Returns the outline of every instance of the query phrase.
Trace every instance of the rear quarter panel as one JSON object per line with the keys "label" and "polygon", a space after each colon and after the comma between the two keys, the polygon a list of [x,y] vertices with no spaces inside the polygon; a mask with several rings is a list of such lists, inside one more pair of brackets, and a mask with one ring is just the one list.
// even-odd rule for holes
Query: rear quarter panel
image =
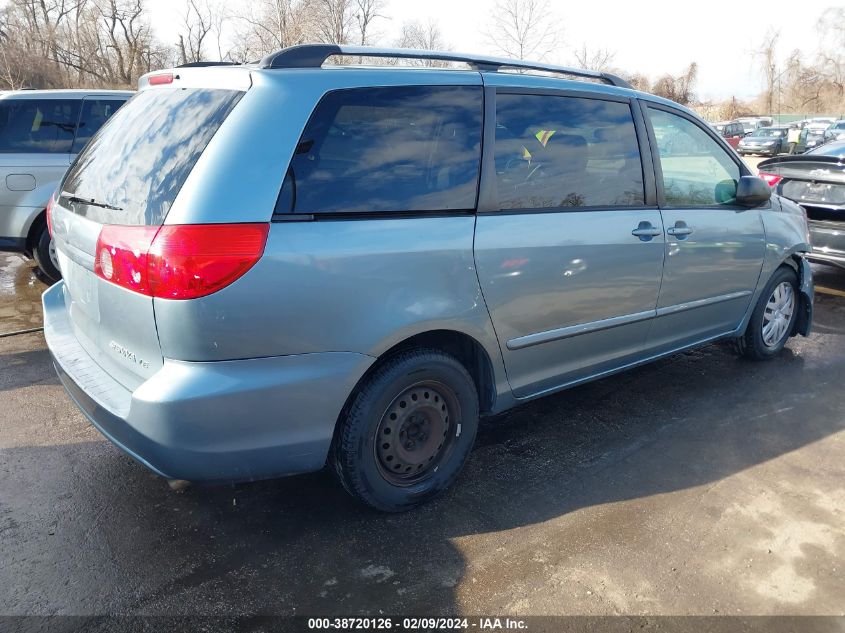
{"label": "rear quarter panel", "polygon": [[[221,360],[325,352],[354,352],[376,357],[410,336],[437,329],[453,330],[473,336],[487,351],[502,389],[506,383],[499,347],[479,287],[473,259],[474,215],[426,216],[415,217],[273,222],[263,258],[237,282],[208,297],[189,301],[155,300],[155,317],[164,358],[184,360]],[[367,70],[322,68],[317,70],[251,71],[251,87],[211,141],[185,183],[164,223],[269,222],[290,160],[314,106],[330,90],[368,86],[411,85],[481,85],[480,74],[463,71]]]}
{"label": "rear quarter panel", "polygon": [[474,216],[461,216],[273,223],[263,258],[249,272],[232,285],[205,298],[188,301],[155,299],[156,320],[163,356],[171,359],[205,361],[325,352],[352,352],[378,357],[394,345],[416,334],[439,329],[455,330],[475,338],[489,353],[501,394],[507,391],[500,351],[479,286],[473,259]]}

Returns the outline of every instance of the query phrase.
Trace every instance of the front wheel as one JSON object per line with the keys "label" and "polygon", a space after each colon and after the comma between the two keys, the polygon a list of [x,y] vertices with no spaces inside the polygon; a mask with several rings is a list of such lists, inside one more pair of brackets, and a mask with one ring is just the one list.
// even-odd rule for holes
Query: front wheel
{"label": "front wheel", "polygon": [[798,280],[795,271],[787,267],[782,267],[775,272],[758,300],[744,335],[737,340],[738,351],[744,356],[756,360],[765,360],[773,357],[781,351],[794,329],[799,307]]}
{"label": "front wheel", "polygon": [[432,349],[418,349],[403,352],[385,361],[373,373],[355,396],[338,430],[332,453],[334,469],[345,489],[364,503],[382,511],[393,512],[408,510],[438,496],[455,481],[471,450],[478,426],[479,408],[475,384],[463,365],[450,355]]}
{"label": "front wheel", "polygon": [[42,272],[51,282],[55,282],[61,279],[61,275],[58,264],[58,259],[55,248],[55,245],[49,232],[46,222],[41,228],[37,238],[33,252],[34,258],[38,266]]}

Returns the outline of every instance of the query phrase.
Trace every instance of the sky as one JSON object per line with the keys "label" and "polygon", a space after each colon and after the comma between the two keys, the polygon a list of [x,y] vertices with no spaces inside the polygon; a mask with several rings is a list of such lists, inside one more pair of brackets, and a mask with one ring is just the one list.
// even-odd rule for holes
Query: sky
{"label": "sky", "polygon": [[[696,90],[701,100],[719,100],[734,96],[740,99],[752,98],[761,92],[764,82],[759,63],[753,56],[769,29],[780,30],[778,53],[782,61],[795,49],[810,57],[816,54],[816,22],[823,11],[830,6],[845,6],[845,0],[754,0],[709,0],[705,3],[676,0],[595,0],[589,1],[549,0],[549,6],[562,31],[561,45],[542,60],[552,63],[574,65],[574,50],[586,43],[589,49],[608,49],[616,53],[612,65],[630,72],[637,72],[655,78],[663,73],[681,74],[692,60],[698,63],[699,75]],[[486,37],[496,0],[387,0],[386,14],[390,19],[380,19],[374,25],[382,45],[391,45],[397,38],[404,21],[417,20],[424,23],[431,19],[436,20],[451,51],[500,55]],[[160,38],[168,42],[175,41],[184,0],[150,0],[152,24]],[[228,7],[236,8],[240,0],[228,0]]]}

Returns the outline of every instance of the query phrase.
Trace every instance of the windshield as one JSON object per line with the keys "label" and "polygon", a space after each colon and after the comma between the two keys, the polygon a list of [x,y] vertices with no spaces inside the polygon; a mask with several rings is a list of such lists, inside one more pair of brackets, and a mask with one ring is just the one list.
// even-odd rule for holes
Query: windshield
{"label": "windshield", "polygon": [[756,130],[753,134],[754,137],[775,138],[783,137],[786,133],[786,130],[782,129],[770,128],[763,128]]}
{"label": "windshield", "polygon": [[70,210],[100,223],[131,225],[156,225],[162,223],[183,184],[212,137],[243,94],[237,90],[156,88],[140,92],[117,111],[92,139],[71,167],[62,185],[62,193],[78,200],[69,206]]}
{"label": "windshield", "polygon": [[841,121],[831,125],[830,129],[835,130],[845,130],[845,121]]}

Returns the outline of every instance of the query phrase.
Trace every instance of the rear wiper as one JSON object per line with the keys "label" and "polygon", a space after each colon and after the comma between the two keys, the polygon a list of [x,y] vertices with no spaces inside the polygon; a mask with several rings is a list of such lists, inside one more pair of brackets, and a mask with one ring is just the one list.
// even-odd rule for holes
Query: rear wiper
{"label": "rear wiper", "polygon": [[61,196],[71,203],[76,203],[99,207],[122,212],[123,208],[108,204],[109,203],[99,202],[92,198],[90,199],[85,199],[62,191]]}

